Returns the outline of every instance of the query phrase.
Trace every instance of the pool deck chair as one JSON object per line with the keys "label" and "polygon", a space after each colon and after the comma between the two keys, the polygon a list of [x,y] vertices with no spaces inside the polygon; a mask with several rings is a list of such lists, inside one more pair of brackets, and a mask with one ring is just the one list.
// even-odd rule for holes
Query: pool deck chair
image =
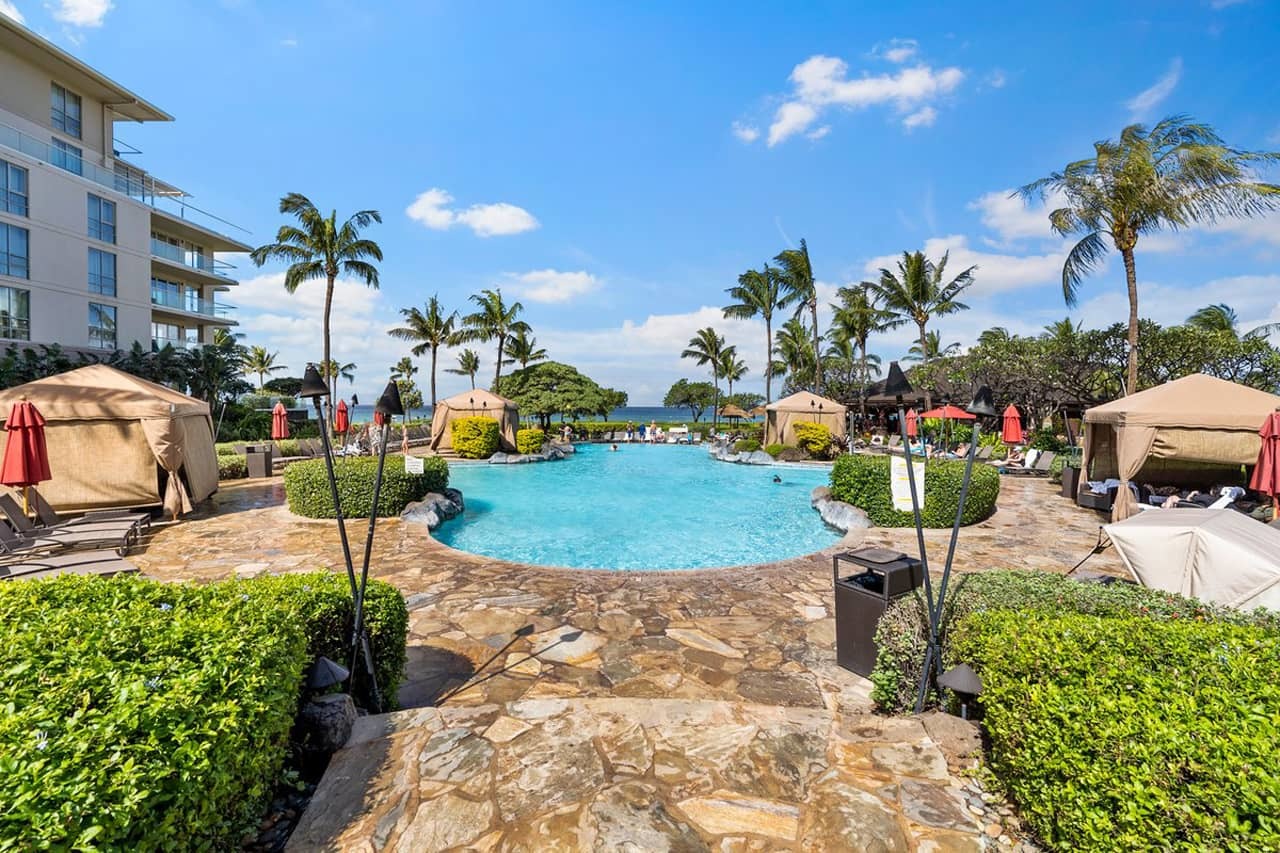
{"label": "pool deck chair", "polygon": [[0,524],[0,545],[11,551],[16,548],[23,549],[33,543],[39,543],[45,547],[80,548],[92,548],[113,547],[122,557],[139,541],[141,528],[140,523],[127,517],[45,527],[36,526],[27,518],[11,495],[0,494],[0,512],[7,516],[14,530]]}
{"label": "pool deck chair", "polygon": [[1033,465],[1029,467],[1021,466],[1004,466],[1000,468],[1001,473],[1017,476],[1048,476],[1056,454],[1052,451],[1041,452]]}
{"label": "pool deck chair", "polygon": [[132,510],[115,509],[90,511],[80,516],[66,517],[60,516],[35,488],[29,488],[30,501],[42,526],[50,528],[83,524],[93,524],[108,521],[114,522],[128,520],[140,526],[149,528],[151,520],[151,513]]}
{"label": "pool deck chair", "polygon": [[64,574],[95,575],[105,576],[138,572],[137,566],[107,550],[47,555],[32,555],[17,562],[0,564],[0,581],[46,578]]}

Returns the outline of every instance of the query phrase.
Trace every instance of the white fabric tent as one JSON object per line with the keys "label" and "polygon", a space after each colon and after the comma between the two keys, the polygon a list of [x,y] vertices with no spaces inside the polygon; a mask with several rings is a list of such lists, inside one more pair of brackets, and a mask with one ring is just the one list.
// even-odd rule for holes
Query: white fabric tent
{"label": "white fabric tent", "polygon": [[1143,585],[1242,609],[1261,607],[1280,610],[1280,530],[1231,510],[1189,509],[1152,509],[1104,527],[1133,578]]}
{"label": "white fabric tent", "polygon": [[765,444],[795,444],[794,423],[799,422],[819,423],[827,426],[834,438],[842,438],[846,433],[846,407],[835,401],[806,391],[801,391],[766,405]]}

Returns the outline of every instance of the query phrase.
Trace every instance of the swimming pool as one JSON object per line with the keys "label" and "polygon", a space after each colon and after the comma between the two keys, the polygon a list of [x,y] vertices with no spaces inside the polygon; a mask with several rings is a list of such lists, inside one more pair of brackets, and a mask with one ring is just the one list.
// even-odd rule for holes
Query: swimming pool
{"label": "swimming pool", "polygon": [[808,502],[812,488],[828,483],[828,469],[793,466],[746,466],[714,461],[702,447],[624,444],[614,453],[605,445],[581,445],[575,455],[563,461],[513,465],[451,464],[450,483],[464,493],[466,510],[461,517],[445,522],[435,532],[436,539],[458,550],[524,563],[563,567],[642,570],[698,568],[763,563],[814,552],[834,544],[842,535],[826,526]]}

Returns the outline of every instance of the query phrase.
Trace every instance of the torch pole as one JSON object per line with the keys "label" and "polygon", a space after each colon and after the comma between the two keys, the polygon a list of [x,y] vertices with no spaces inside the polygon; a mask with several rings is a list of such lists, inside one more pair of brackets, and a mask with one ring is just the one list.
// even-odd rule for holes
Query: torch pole
{"label": "torch pole", "polygon": [[358,654],[363,656],[367,674],[370,680],[371,695],[375,704],[375,711],[380,711],[382,702],[377,682],[372,653],[363,620],[363,613],[372,548],[376,525],[390,426],[389,415],[381,428],[381,440],[374,484],[373,495],[358,591],[355,597],[355,611],[353,627],[351,670],[354,674]]}
{"label": "torch pole", "polygon": [[332,449],[320,399],[318,397],[313,399],[320,427],[320,433],[328,480],[343,552],[347,574],[353,598],[357,595],[357,587],[350,548],[345,527],[345,522],[336,481]]}

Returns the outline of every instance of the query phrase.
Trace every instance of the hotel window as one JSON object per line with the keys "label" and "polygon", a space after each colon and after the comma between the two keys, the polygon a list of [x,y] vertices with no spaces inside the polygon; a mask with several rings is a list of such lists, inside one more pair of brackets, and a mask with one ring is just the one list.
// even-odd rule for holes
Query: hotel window
{"label": "hotel window", "polygon": [[0,287],[0,338],[23,340],[30,340],[29,316],[30,291],[7,287]]}
{"label": "hotel window", "polygon": [[88,251],[88,288],[90,292],[108,296],[116,297],[116,258],[114,254],[91,248]]}
{"label": "hotel window", "polygon": [[88,237],[115,244],[116,240],[116,204],[106,200],[92,194],[88,194]]}
{"label": "hotel window", "polygon": [[89,344],[90,348],[107,349],[116,349],[116,307],[89,302],[88,321]]}
{"label": "hotel window", "polygon": [[16,215],[25,217],[29,215],[28,210],[28,172],[25,168],[0,160],[0,210]]}
{"label": "hotel window", "polygon": [[151,300],[153,304],[180,309],[184,307],[182,292],[182,285],[161,279],[153,278],[151,282]]}
{"label": "hotel window", "polygon": [[50,152],[52,164],[76,175],[83,175],[82,149],[54,138]]}
{"label": "hotel window", "polygon": [[76,138],[81,138],[81,97],[53,82],[51,93],[51,120],[54,128]]}
{"label": "hotel window", "polygon": [[25,279],[30,277],[29,270],[29,233],[26,229],[11,225],[0,224],[0,275],[6,275]]}
{"label": "hotel window", "polygon": [[113,168],[115,189],[132,197],[139,198],[144,197],[145,177],[145,172],[133,167],[120,160],[116,160]]}

